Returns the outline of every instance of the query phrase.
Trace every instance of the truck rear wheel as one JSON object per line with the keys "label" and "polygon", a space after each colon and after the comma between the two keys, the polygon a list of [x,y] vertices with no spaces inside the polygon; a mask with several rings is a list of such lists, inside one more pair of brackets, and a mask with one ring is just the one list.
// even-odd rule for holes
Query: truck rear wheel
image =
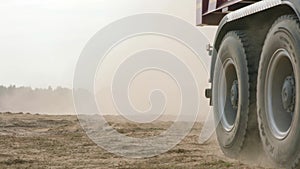
{"label": "truck rear wheel", "polygon": [[[254,59],[254,57],[259,57],[255,49],[250,49],[250,42],[244,32],[240,31],[231,31],[224,37],[218,52],[218,60],[215,65],[213,83],[212,97],[213,99],[213,108],[217,125],[216,132],[218,141],[221,148],[225,155],[234,158],[254,160],[258,157],[258,153],[261,145],[259,135],[257,122],[256,103],[256,91],[257,65],[258,59]],[[255,151],[253,148],[255,145]]]}
{"label": "truck rear wheel", "polygon": [[277,166],[281,166],[287,168],[295,168],[299,160],[300,148],[300,100],[299,96],[300,86],[300,35],[299,22],[297,17],[292,15],[286,15],[279,18],[272,26],[266,38],[262,53],[259,67],[257,93],[257,98],[260,134],[265,152],[275,162]]}

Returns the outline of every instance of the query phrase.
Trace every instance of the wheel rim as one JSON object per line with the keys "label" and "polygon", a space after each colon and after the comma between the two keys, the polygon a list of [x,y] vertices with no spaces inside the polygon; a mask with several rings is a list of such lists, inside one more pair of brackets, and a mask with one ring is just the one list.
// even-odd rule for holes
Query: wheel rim
{"label": "wheel rim", "polygon": [[220,72],[222,73],[220,77],[219,84],[219,90],[220,95],[218,98],[219,102],[218,107],[219,116],[221,117],[221,123],[224,129],[228,132],[229,132],[234,128],[237,115],[238,104],[239,96],[238,82],[237,78],[236,69],[235,67],[232,59],[228,59],[224,61],[222,68],[223,68]]}
{"label": "wheel rim", "polygon": [[294,112],[295,104],[295,100],[296,90],[295,85],[293,65],[289,53],[284,49],[278,49],[273,55],[270,62],[268,66],[266,78],[265,92],[265,98],[267,117],[267,121],[272,133],[275,138],[280,139],[284,139],[288,134],[290,130],[292,124]]}

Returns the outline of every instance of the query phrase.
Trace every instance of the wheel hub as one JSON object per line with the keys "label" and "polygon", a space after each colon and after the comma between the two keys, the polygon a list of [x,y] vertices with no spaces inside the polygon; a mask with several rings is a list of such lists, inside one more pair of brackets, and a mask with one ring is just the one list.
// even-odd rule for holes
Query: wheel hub
{"label": "wheel hub", "polygon": [[290,113],[294,111],[295,103],[295,81],[293,76],[287,76],[285,80],[282,89],[282,100],[283,106],[286,111]]}
{"label": "wheel hub", "polygon": [[236,109],[238,108],[238,81],[236,80],[234,80],[231,88],[231,103],[233,108]]}
{"label": "wheel hub", "polygon": [[236,69],[233,61],[230,57],[229,59],[224,60],[224,62],[221,68],[222,68],[221,73],[219,77],[218,90],[220,91],[220,95],[218,98],[218,110],[220,117],[220,121],[225,131],[229,132],[232,131],[236,124],[237,115],[238,115],[237,111],[238,111],[237,107],[238,103],[238,85]]}
{"label": "wheel hub", "polygon": [[287,50],[281,48],[275,51],[269,62],[266,74],[265,97],[266,108],[267,118],[267,122],[271,130],[272,134],[276,139],[281,140],[288,136],[291,128],[295,110],[297,105],[295,104],[296,98],[296,82],[294,76],[294,71],[293,60]]}

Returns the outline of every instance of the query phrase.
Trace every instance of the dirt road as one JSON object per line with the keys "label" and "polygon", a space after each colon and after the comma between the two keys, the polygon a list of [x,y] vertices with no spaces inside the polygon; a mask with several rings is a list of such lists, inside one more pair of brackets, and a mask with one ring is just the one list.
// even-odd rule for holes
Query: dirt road
{"label": "dirt road", "polygon": [[[201,128],[201,124],[197,123],[191,133],[178,145],[168,152],[155,157],[142,159],[128,159],[114,155],[97,146],[91,141],[90,141],[81,128],[77,120],[76,116],[57,116],[3,113],[0,116],[0,168],[105,168],[134,168],[138,169],[159,168],[195,168],[199,169],[240,168],[250,169],[255,168],[263,168],[258,166],[250,166],[237,161],[226,158],[221,152],[215,140],[205,145],[198,144],[198,135]],[[122,133],[135,136],[147,136],[154,135],[163,131],[172,123],[170,122],[157,122],[154,124],[139,125],[122,121],[117,118],[109,117],[109,123]]]}

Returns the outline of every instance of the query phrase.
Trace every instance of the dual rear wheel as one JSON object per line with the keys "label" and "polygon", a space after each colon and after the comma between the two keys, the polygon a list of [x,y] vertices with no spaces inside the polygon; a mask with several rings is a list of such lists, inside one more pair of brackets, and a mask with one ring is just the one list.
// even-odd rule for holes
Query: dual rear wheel
{"label": "dual rear wheel", "polygon": [[224,37],[218,52],[218,60],[216,61],[213,82],[213,105],[217,127],[216,131],[219,144],[225,155],[234,158],[256,160],[261,157],[257,154],[263,154],[260,150],[264,150],[265,154],[274,162],[276,166],[280,166],[288,168],[296,168],[298,164],[300,153],[300,100],[299,96],[300,84],[300,33],[299,22],[296,16],[292,15],[288,15],[278,18],[270,29],[261,52],[255,41],[246,32],[240,31],[234,31],[230,32]]}
{"label": "dual rear wheel", "polygon": [[258,121],[259,123],[260,134],[265,151],[270,158],[274,161],[276,165],[288,168],[297,168],[300,152],[300,120],[299,111],[300,102],[299,98],[300,72],[300,34],[299,23],[297,17],[292,15],[288,15],[281,17],[274,23],[267,36],[265,42],[262,52],[259,68],[257,91]]}
{"label": "dual rear wheel", "polygon": [[[213,82],[213,107],[215,115],[215,120],[217,125],[216,132],[218,137],[217,138],[220,146],[225,155],[234,158],[255,160],[260,157],[256,154],[262,149],[259,137],[256,108],[256,92],[255,94],[256,88],[257,68],[258,62],[255,58],[259,51],[254,50],[254,46],[250,46],[251,42],[246,32],[240,31],[231,31],[224,37],[218,52],[218,60],[216,61]],[[255,147],[257,150],[253,151]]]}

